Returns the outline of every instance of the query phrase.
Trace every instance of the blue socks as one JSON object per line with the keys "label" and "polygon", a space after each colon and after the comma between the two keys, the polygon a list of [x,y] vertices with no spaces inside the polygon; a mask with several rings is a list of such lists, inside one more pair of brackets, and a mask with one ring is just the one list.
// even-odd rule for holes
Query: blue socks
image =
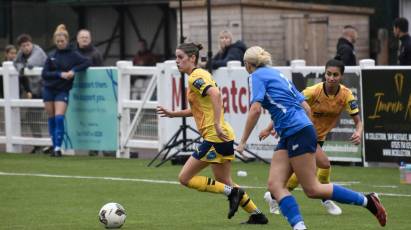
{"label": "blue socks", "polygon": [[64,136],[64,115],[56,115],[55,118],[55,145],[54,147],[59,149],[61,148]]}
{"label": "blue socks", "polygon": [[300,213],[298,204],[297,203],[295,199],[292,195],[291,195],[284,197],[279,203],[280,209],[283,215],[287,220],[292,227],[293,227],[298,223],[303,221],[303,219]]}
{"label": "blue socks", "polygon": [[49,134],[51,138],[53,148],[54,150],[55,144],[55,117],[49,117],[48,120],[48,128]]}
{"label": "blue socks", "polygon": [[353,191],[341,186],[334,184],[333,185],[333,191],[331,199],[332,200],[342,203],[349,204],[354,204],[360,206],[364,205],[365,197],[363,194]]}

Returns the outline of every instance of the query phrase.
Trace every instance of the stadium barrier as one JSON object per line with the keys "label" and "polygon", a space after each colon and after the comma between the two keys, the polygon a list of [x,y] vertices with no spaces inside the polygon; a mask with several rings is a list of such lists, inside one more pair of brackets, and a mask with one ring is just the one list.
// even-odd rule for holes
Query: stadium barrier
{"label": "stadium barrier", "polygon": [[[375,66],[373,60],[361,60],[359,66],[351,66],[346,68],[343,84],[347,85],[358,99],[360,104],[365,128],[363,142],[361,146],[352,145],[348,140],[354,128],[354,124],[349,116],[343,115],[340,121],[330,134],[324,148],[329,155],[332,161],[357,162],[363,161],[366,166],[368,162],[397,162],[401,161],[410,162],[411,156],[411,88],[410,84],[411,67],[399,66]],[[130,61],[118,61],[116,67],[109,67],[117,72],[117,94],[118,98],[116,116],[112,122],[118,126],[116,143],[117,157],[129,158],[129,148],[160,149],[181,124],[181,119],[158,119],[155,112],[156,106],[160,104],[168,108],[177,109],[181,106],[180,74],[174,61],[167,61],[154,67],[133,66]],[[18,82],[18,75],[11,62],[4,62],[0,70],[4,84],[4,99],[0,99],[0,143],[6,144],[6,152],[21,152],[22,145],[51,145],[47,131],[47,117],[42,109],[44,105],[40,99],[19,99]],[[239,62],[234,61],[215,71],[213,75],[220,88],[225,109],[225,117],[232,124],[238,140],[241,136],[248,108],[248,74]],[[305,66],[305,60],[293,60],[291,66],[277,67],[287,78],[292,79],[299,90],[321,81],[324,73],[324,66]],[[257,138],[258,133],[270,119],[269,115],[265,112],[260,119],[250,139],[248,148],[265,158],[270,158],[276,143],[275,139],[270,139],[260,142]],[[133,76],[145,76],[149,84],[144,87],[144,96],[140,99],[132,99],[130,80]],[[41,75],[41,68],[35,68],[27,72],[28,75]],[[37,133],[31,128],[35,123],[39,126]],[[94,67],[89,70],[107,69],[107,67]],[[193,120],[188,118],[188,124],[195,127]],[[195,137],[194,133],[188,132],[188,137]]]}

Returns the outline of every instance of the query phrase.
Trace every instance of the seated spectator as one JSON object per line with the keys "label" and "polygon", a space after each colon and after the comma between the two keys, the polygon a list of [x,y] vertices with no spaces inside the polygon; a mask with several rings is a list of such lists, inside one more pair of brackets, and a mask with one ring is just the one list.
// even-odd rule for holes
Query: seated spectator
{"label": "seated spectator", "polygon": [[146,40],[142,39],[140,39],[137,44],[138,48],[138,51],[133,59],[133,65],[140,66],[154,66],[158,60],[158,56],[154,54],[148,49]]}
{"label": "seated spectator", "polygon": [[17,51],[16,47],[13,45],[10,44],[6,46],[5,49],[4,57],[4,61],[14,61],[16,59]]}
{"label": "seated spectator", "polygon": [[243,57],[245,52],[247,48],[245,44],[241,41],[239,40],[234,43],[232,43],[232,36],[231,32],[227,30],[224,30],[220,32],[219,37],[220,49],[217,54],[213,57],[211,64],[212,64],[212,69],[217,69],[220,67],[226,66],[228,61],[232,61],[234,60],[239,61],[243,64]]}
{"label": "seated spectator", "polygon": [[17,42],[19,49],[14,65],[16,69],[19,73],[20,80],[20,84],[25,92],[26,94],[25,96],[30,99],[33,98],[41,98],[41,76],[32,76],[28,79],[24,74],[24,68],[43,67],[47,58],[47,56],[43,50],[37,45],[32,43],[32,39],[30,35],[26,34],[22,34],[17,37]]}
{"label": "seated spectator", "polygon": [[92,44],[92,39],[90,31],[86,29],[81,29],[77,34],[77,49],[79,53],[91,60],[91,66],[102,66],[103,64],[103,59],[101,54],[99,50],[93,45]]}

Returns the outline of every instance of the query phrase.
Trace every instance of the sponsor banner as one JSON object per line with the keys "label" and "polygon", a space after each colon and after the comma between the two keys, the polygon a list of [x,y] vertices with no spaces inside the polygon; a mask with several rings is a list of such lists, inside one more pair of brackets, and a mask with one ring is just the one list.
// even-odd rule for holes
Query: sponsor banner
{"label": "sponsor banner", "polygon": [[[332,161],[345,161],[362,162],[362,157],[361,153],[362,148],[361,145],[354,145],[349,140],[355,129],[355,125],[353,120],[349,114],[344,111],[336,125],[328,134],[325,142],[323,148]],[[301,91],[307,87],[321,82],[325,80],[324,75],[324,67],[300,67],[295,69],[292,75],[292,79],[297,89]],[[357,99],[361,112],[361,102],[360,71],[359,67],[350,67],[346,69],[343,77],[342,84],[349,88]]]}
{"label": "sponsor banner", "polygon": [[[217,70],[212,74],[219,87],[223,102],[226,122],[227,120],[234,129],[236,137],[236,142],[239,142],[246,122],[247,115],[249,108],[249,101],[248,74],[243,67],[234,67],[230,68],[224,67]],[[165,70],[160,72],[165,73],[158,78],[158,100],[160,105],[173,110],[177,110],[181,109],[181,75],[175,65],[175,63],[167,62],[161,67]],[[252,133],[249,138],[247,148],[264,158],[271,158],[278,141],[274,137],[270,137],[263,141],[258,141],[258,135],[261,130],[267,126],[271,119],[268,112],[264,111]],[[159,139],[162,144],[161,149],[167,142],[175,133],[181,125],[181,118],[159,118]],[[286,76],[290,78],[290,73],[289,68],[279,68]],[[193,118],[187,118],[187,122],[191,127],[196,128]],[[187,131],[188,138],[194,138],[198,136],[191,131]],[[188,76],[184,76],[186,85]]]}
{"label": "sponsor banner", "polygon": [[117,69],[113,68],[93,68],[81,73],[76,74],[72,90],[70,91],[69,104],[66,114],[64,146],[67,149],[100,150],[116,150],[117,148],[117,73]]}
{"label": "sponsor banner", "polygon": [[365,161],[372,162],[398,162],[403,161],[411,163],[411,69],[396,69],[384,70],[380,69],[374,70],[362,70],[362,75],[363,95],[365,103],[364,108],[365,150]]}

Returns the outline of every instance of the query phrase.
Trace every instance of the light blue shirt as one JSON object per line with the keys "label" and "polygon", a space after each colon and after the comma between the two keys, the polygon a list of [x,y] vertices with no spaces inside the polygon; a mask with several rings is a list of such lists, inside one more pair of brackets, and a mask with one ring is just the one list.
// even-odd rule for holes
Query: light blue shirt
{"label": "light blue shirt", "polygon": [[249,76],[250,99],[250,105],[259,101],[264,109],[268,110],[275,125],[275,131],[279,134],[281,138],[287,137],[294,134],[303,128],[312,124],[301,104],[305,99],[303,95],[295,88],[294,84],[290,81],[279,71],[275,69],[267,67],[260,67]]}

